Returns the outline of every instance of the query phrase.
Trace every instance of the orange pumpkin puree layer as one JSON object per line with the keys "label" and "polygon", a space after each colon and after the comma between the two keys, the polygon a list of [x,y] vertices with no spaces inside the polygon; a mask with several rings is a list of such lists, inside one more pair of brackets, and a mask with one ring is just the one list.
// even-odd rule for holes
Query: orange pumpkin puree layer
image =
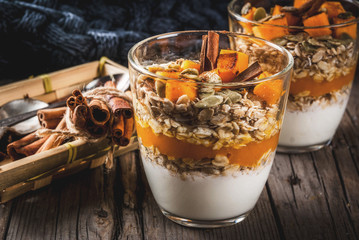
{"label": "orange pumpkin puree layer", "polygon": [[210,147],[206,147],[202,145],[198,145],[179,140],[174,137],[169,137],[162,134],[157,135],[152,131],[151,127],[142,128],[140,124],[136,123],[137,133],[138,136],[141,140],[143,145],[147,147],[155,146],[162,154],[177,158],[191,158],[197,160],[204,158],[213,158],[218,154],[227,156],[229,160],[230,164],[236,164],[247,167],[253,167],[258,165],[261,158],[268,150],[275,151],[278,142],[279,133],[268,139],[258,142],[252,142],[243,147],[237,149],[229,147],[225,147],[218,150],[214,150]]}
{"label": "orange pumpkin puree layer", "polygon": [[291,94],[295,95],[300,93],[304,91],[310,91],[310,96],[317,97],[321,96],[330,92],[339,90],[344,86],[349,84],[353,81],[355,73],[355,67],[353,67],[349,74],[335,78],[330,82],[329,82],[325,80],[323,82],[319,83],[315,82],[312,77],[308,76],[303,78],[298,79],[297,78],[295,82],[291,82],[290,91]]}

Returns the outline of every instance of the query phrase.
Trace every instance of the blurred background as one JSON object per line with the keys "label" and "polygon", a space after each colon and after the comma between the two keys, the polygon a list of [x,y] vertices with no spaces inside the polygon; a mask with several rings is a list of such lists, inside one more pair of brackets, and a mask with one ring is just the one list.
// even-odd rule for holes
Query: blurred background
{"label": "blurred background", "polygon": [[227,7],[229,0],[130,0],[66,0],[62,1],[52,0],[14,1],[0,0],[0,85],[38,75],[51,72],[91,61],[99,60],[103,55],[127,67],[127,52],[136,42],[153,35],[173,31],[201,29],[206,30],[228,30]]}

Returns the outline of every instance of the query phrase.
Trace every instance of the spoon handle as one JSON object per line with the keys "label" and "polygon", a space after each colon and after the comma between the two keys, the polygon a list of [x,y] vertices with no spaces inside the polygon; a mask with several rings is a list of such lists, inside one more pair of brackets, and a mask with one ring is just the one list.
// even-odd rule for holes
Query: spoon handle
{"label": "spoon handle", "polygon": [[0,127],[9,127],[14,125],[18,123],[28,119],[34,116],[36,116],[38,110],[43,109],[60,107],[61,106],[65,106],[66,101],[59,101],[61,102],[57,102],[50,104],[46,107],[35,110],[28,112],[24,113],[14,116],[0,120]]}

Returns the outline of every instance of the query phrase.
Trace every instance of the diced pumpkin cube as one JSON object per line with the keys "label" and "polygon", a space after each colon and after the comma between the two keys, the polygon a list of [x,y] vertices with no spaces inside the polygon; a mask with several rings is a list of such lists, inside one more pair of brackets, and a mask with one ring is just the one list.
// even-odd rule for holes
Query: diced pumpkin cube
{"label": "diced pumpkin cube", "polygon": [[[356,39],[357,31],[357,24],[355,23],[352,24],[347,26],[341,27],[335,27],[334,30],[334,34],[336,38],[340,38],[343,33],[347,33],[348,35],[354,39]],[[351,17],[347,19],[343,19],[337,17],[333,18],[333,24],[338,24],[354,20],[355,18],[356,17]]]}
{"label": "diced pumpkin cube", "polygon": [[[323,12],[323,13],[318,14],[303,20],[303,25],[306,27],[322,26],[326,26],[329,25],[328,15],[327,14]],[[331,35],[332,33],[332,31],[328,28],[322,27],[324,28],[306,29],[305,30],[310,36],[315,37],[327,35]]]}
{"label": "diced pumpkin cube", "polygon": [[181,65],[181,70],[183,70],[191,68],[196,69],[199,71],[200,71],[200,64],[190,60],[184,60]]}
{"label": "diced pumpkin cube", "polygon": [[236,76],[248,67],[248,55],[244,53],[232,50],[224,50],[222,49],[219,56],[217,63],[218,74],[221,78],[223,83],[224,82],[230,82]]}
{"label": "diced pumpkin cube", "polygon": [[272,16],[273,14],[273,16],[282,14],[281,10],[282,8],[283,7],[279,5],[275,5],[273,9]]}
{"label": "diced pumpkin cube", "polygon": [[195,82],[191,80],[185,81],[167,80],[166,84],[165,93],[165,97],[171,101],[175,103],[178,99],[180,97],[183,95],[187,95],[191,100],[194,100],[197,96],[197,91],[196,84]]}
{"label": "diced pumpkin cube", "polygon": [[167,78],[171,78],[178,79],[179,77],[180,72],[176,71],[157,71],[156,74]]}
{"label": "diced pumpkin cube", "polygon": [[[246,22],[240,22],[240,23],[242,26],[244,30],[243,33],[250,34],[252,33],[252,23]],[[245,19],[252,20],[253,20],[254,13],[256,10],[256,8],[255,7],[251,7],[248,12],[247,14],[241,16],[244,17]]]}
{"label": "diced pumpkin cube", "polygon": [[283,89],[282,83],[283,85],[282,80],[276,80],[272,81],[267,81],[259,84],[254,88],[253,93],[268,103],[269,105],[274,104],[279,100],[282,95],[282,87]]}
{"label": "diced pumpkin cube", "polygon": [[342,13],[346,12],[345,11],[341,3],[336,1],[327,1],[321,5],[321,8],[326,8],[329,19],[331,19],[338,16],[338,14]]}
{"label": "diced pumpkin cube", "polygon": [[[267,25],[261,25],[252,28],[253,32],[256,37],[263,38],[263,39],[270,40],[284,36],[289,34],[288,28],[284,27],[279,27]],[[265,24],[269,24],[281,26],[288,26],[287,20],[286,17],[282,17],[284,18],[280,18],[264,22]]]}
{"label": "diced pumpkin cube", "polygon": [[299,8],[300,7],[307,2],[311,0],[294,0],[293,6],[296,8]]}

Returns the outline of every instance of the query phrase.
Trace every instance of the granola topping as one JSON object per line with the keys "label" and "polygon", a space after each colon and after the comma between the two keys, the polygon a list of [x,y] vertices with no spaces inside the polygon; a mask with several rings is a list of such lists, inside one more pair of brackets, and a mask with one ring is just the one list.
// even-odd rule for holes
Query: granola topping
{"label": "granola topping", "polygon": [[309,76],[313,78],[314,81],[320,83],[324,81],[330,82],[337,77],[344,76],[348,74],[355,65],[356,61],[354,54],[354,40],[350,38],[344,39],[336,39],[331,36],[317,37],[312,37],[308,34],[304,32],[300,32],[294,35],[287,35],[273,40],[273,42],[283,46],[291,53],[294,58],[294,72],[292,81]]}
{"label": "granola topping", "polygon": [[231,147],[238,148],[252,141],[260,141],[265,138],[269,138],[275,135],[279,132],[277,119],[278,106],[275,104],[271,105],[267,105],[251,93],[242,89],[223,89],[216,91],[212,88],[207,87],[199,89],[199,97],[193,101],[189,99],[186,95],[181,96],[175,104],[166,98],[161,98],[154,88],[148,86],[154,85],[155,80],[146,76],[141,76],[137,84],[137,88],[138,98],[135,103],[137,110],[137,120],[142,127],[146,127],[150,126],[155,134],[162,134],[195,144],[201,144],[205,146],[211,146],[216,150],[225,147]]}

